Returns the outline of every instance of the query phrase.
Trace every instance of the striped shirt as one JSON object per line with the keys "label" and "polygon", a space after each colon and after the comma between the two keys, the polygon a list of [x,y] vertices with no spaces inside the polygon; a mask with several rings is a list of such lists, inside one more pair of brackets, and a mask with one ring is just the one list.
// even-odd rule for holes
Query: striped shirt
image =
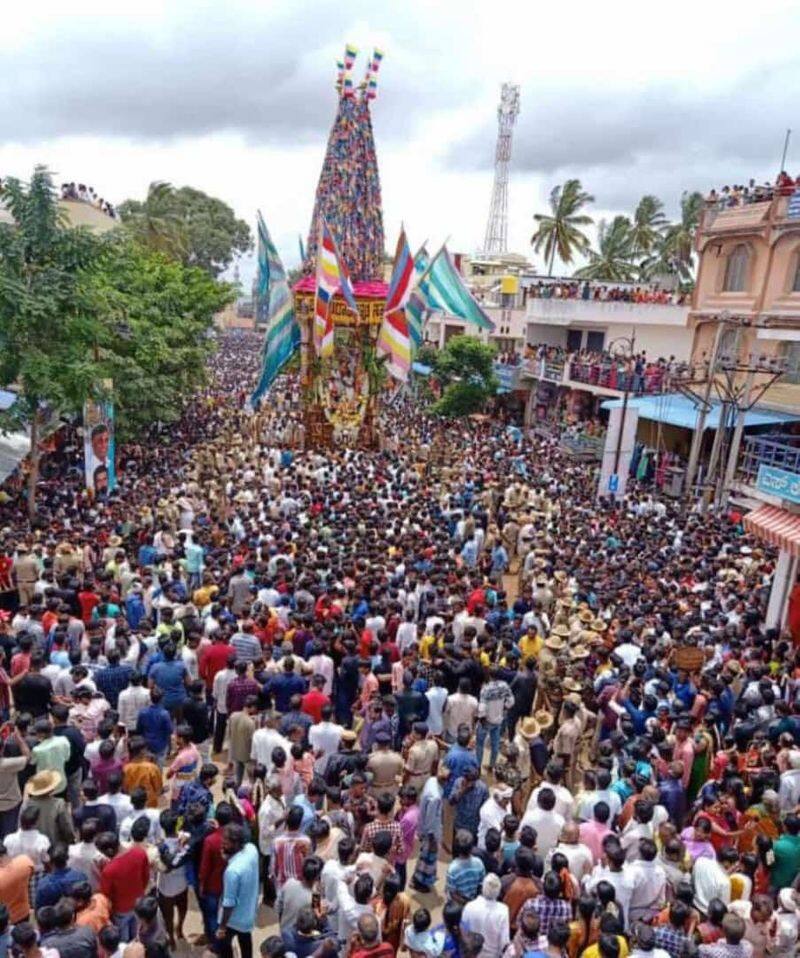
{"label": "striped shirt", "polygon": [[274,840],[272,866],[274,878],[277,888],[281,888],[288,878],[301,878],[303,861],[311,852],[311,841],[307,836],[298,833],[277,835]]}
{"label": "striped shirt", "polygon": [[463,901],[471,900],[476,897],[486,872],[483,862],[474,855],[468,859],[458,858],[451,862],[447,871],[446,888],[448,895],[456,895]]}
{"label": "striped shirt", "polygon": [[362,851],[373,852],[373,843],[375,836],[381,832],[386,832],[391,836],[392,842],[388,856],[388,860],[392,866],[396,865],[397,861],[403,858],[404,845],[402,828],[397,820],[388,822],[376,820],[366,825],[362,833],[361,846]]}

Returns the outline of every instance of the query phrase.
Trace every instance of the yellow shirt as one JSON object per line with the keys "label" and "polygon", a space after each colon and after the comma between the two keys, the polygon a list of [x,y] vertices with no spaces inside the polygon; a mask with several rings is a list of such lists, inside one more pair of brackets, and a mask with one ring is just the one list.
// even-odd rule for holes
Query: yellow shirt
{"label": "yellow shirt", "polygon": [[436,641],[436,637],[432,634],[426,634],[421,639],[419,647],[419,653],[421,658],[425,660],[431,660],[433,649],[442,647]]}
{"label": "yellow shirt", "polygon": [[522,661],[529,657],[537,658],[543,646],[543,639],[537,634],[533,636],[527,633],[519,640],[519,648],[521,655]]}
{"label": "yellow shirt", "polygon": [[[581,958],[600,958],[599,945],[596,943],[586,948],[581,954]],[[616,936],[619,944],[619,958],[628,958],[629,953],[629,949],[625,939],[621,936]]]}

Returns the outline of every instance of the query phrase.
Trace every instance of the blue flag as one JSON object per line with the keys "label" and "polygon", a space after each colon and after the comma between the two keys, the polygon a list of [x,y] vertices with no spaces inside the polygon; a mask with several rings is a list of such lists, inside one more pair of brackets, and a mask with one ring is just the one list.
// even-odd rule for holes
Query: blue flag
{"label": "blue flag", "polygon": [[260,379],[250,398],[251,404],[256,407],[267,390],[300,345],[301,338],[299,325],[294,315],[292,295],[278,252],[272,241],[260,211],[258,217],[258,266],[256,316],[260,322],[268,324],[263,351],[263,363]]}

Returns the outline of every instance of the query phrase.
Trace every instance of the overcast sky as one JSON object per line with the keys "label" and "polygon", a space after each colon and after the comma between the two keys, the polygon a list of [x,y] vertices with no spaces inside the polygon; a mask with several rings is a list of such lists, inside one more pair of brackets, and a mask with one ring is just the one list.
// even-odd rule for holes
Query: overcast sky
{"label": "overcast sky", "polygon": [[510,247],[528,254],[533,212],[544,211],[551,186],[576,175],[596,198],[594,217],[630,211],[643,192],[654,192],[675,212],[681,191],[775,177],[786,127],[798,127],[789,156],[790,173],[800,171],[800,119],[796,105],[800,79],[800,7],[791,0],[763,0],[759,5],[678,0],[661,7],[621,0],[565,4],[524,2],[309,0],[190,0],[80,0],[24,4],[17,1],[4,6],[0,50],[0,175],[27,175],[35,163],[45,163],[62,180],[84,181],[113,203],[143,195],[152,179],[193,186],[223,198],[251,223],[260,207],[289,267],[298,261],[297,235],[308,230],[316,182],[335,105],[335,64],[347,40],[360,47],[356,78],[374,44],[385,51],[373,113],[381,173],[388,248],[404,220],[412,243],[449,241],[454,251],[473,251],[481,245],[489,205],[499,89],[503,80],[522,84],[521,111],[515,137],[510,188]]}

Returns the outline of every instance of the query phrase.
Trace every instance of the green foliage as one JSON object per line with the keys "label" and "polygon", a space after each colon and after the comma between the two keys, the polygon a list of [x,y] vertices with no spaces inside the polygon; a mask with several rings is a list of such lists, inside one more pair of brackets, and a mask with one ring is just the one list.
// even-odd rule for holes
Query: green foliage
{"label": "green foliage", "polygon": [[104,243],[84,228],[67,228],[60,214],[50,175],[43,167],[37,167],[28,186],[13,177],[4,182],[3,202],[14,223],[0,223],[0,385],[17,384],[31,410],[44,403],[59,409],[81,403],[95,376],[92,366],[92,347],[101,326],[100,314],[88,280],[101,263]]}
{"label": "green foliage", "polygon": [[605,220],[600,221],[598,229],[598,250],[588,250],[589,261],[587,265],[575,271],[574,275],[580,278],[610,282],[629,282],[636,279],[637,269],[634,259],[632,227],[631,221],[626,216],[618,215],[609,223]]}
{"label": "green foliage", "polygon": [[468,335],[458,335],[449,339],[444,349],[435,352],[433,359],[434,375],[445,388],[441,397],[433,407],[433,412],[449,417],[459,417],[480,411],[488,399],[495,394],[498,385],[493,369],[493,362],[496,352],[495,347],[482,343],[478,338]]}
{"label": "green foliage", "polygon": [[184,400],[203,382],[204,361],[212,346],[207,336],[215,313],[234,298],[232,288],[214,281],[204,269],[185,266],[161,252],[152,251],[118,231],[100,237],[83,228],[70,228],[61,215],[49,172],[38,166],[27,185],[12,177],[3,183],[3,203],[14,221],[0,224],[0,386],[15,386],[20,397],[4,426],[25,424],[31,428],[31,465],[28,502],[33,516],[38,458],[37,439],[46,414],[79,413],[87,396],[99,393],[103,380],[112,379],[118,431],[123,439],[156,419],[166,423],[178,417]]}
{"label": "green foliage", "polygon": [[569,179],[561,186],[556,186],[552,191],[549,199],[551,214],[534,214],[534,220],[538,223],[537,228],[531,240],[535,253],[543,249],[545,258],[548,263],[548,274],[552,276],[554,260],[556,253],[564,264],[571,264],[575,254],[584,252],[589,246],[589,240],[581,228],[593,224],[591,217],[581,212],[584,206],[595,201],[594,197],[584,191],[578,179]]}
{"label": "green foliage", "polygon": [[641,198],[634,212],[633,221],[631,228],[631,250],[634,257],[645,256],[651,253],[658,245],[668,224],[664,214],[662,201],[652,195],[646,195]]}
{"label": "green foliage", "polygon": [[491,395],[483,386],[477,383],[465,382],[454,382],[447,387],[441,397],[432,407],[434,413],[441,415],[447,418],[458,418],[480,412]]}
{"label": "green foliage", "polygon": [[247,223],[236,218],[233,210],[222,201],[190,187],[175,188],[169,183],[155,182],[150,185],[146,199],[142,201],[128,200],[119,207],[120,216],[127,230],[140,242],[151,250],[165,254],[189,266],[198,266],[216,279],[232,262],[235,257],[252,249],[252,237]]}
{"label": "green foliage", "polygon": [[179,417],[183,402],[204,383],[206,358],[213,348],[213,342],[208,336],[215,314],[234,298],[236,292],[230,285],[217,283],[203,269],[183,266],[161,253],[149,250],[127,238],[117,238],[107,248],[102,271],[97,277],[96,292],[103,301],[108,319],[98,351],[98,360],[104,377],[113,379],[118,432],[124,440],[154,421],[173,422]]}
{"label": "green foliage", "polygon": [[414,358],[415,362],[434,368],[439,351],[437,347],[425,344],[418,349]]}

